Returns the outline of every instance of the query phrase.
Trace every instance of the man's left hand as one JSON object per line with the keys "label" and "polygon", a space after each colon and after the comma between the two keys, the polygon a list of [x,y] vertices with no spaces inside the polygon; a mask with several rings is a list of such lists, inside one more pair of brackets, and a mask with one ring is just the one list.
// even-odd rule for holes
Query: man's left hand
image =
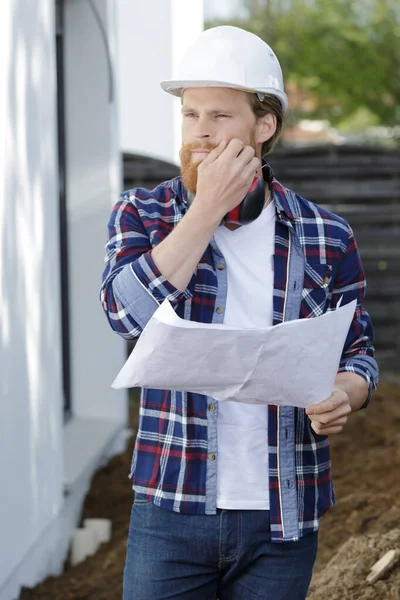
{"label": "man's left hand", "polygon": [[349,415],[352,411],[348,394],[344,391],[338,388],[334,387],[332,394],[329,398],[317,404],[309,406],[306,410],[306,414],[310,417],[312,429],[319,435],[327,435],[341,432],[347,420]]}

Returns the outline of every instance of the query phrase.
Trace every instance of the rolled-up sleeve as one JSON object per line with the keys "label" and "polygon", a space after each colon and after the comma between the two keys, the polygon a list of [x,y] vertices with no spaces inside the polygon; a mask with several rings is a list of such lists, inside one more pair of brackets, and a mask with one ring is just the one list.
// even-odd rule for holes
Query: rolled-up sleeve
{"label": "rolled-up sleeve", "polygon": [[352,229],[348,226],[348,236],[346,248],[335,280],[332,298],[332,307],[336,306],[340,298],[343,297],[342,304],[347,304],[356,298],[357,302],[355,313],[346,340],[340,362],[338,372],[354,372],[364,378],[369,387],[368,396],[362,408],[367,406],[379,381],[379,371],[375,356],[375,350],[373,345],[374,331],[370,316],[363,306],[366,290],[366,280],[360,256]]}
{"label": "rolled-up sleeve", "polygon": [[[152,246],[137,207],[134,192],[122,194],[120,201],[115,206],[111,215],[108,226],[109,235],[106,247],[105,269],[103,274],[100,298],[104,310],[112,328],[123,337],[130,340],[137,338],[160,304],[167,299],[174,305],[180,301],[192,298],[191,282],[186,290],[180,291],[169,282],[158,269],[152,258]],[[145,206],[151,206],[150,202],[146,200]]]}

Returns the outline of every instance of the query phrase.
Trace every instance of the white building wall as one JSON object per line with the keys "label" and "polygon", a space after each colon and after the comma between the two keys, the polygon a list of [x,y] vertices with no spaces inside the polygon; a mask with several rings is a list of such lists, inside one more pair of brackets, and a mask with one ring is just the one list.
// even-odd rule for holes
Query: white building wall
{"label": "white building wall", "polygon": [[[125,360],[126,343],[111,331],[98,300],[108,219],[121,187],[116,95],[110,99],[108,62],[102,33],[107,36],[111,63],[116,59],[115,0],[94,0],[95,15],[82,0],[65,0],[65,96],[67,143],[67,204],[68,220],[72,396],[72,418],[65,426],[63,421],[57,126],[54,0],[12,0],[3,4],[0,23],[0,139],[6,143],[0,145],[0,515],[0,600],[12,600],[18,597],[20,585],[32,586],[49,574],[59,574],[67,553],[71,534],[78,522],[83,501],[95,470],[113,453],[124,448],[127,419],[127,393],[112,390],[111,383]],[[101,33],[98,18],[105,28]]]}
{"label": "white building wall", "polygon": [[[20,585],[33,586],[46,575],[60,572],[93,472],[118,448],[123,450],[127,411],[127,394],[109,387],[125,359],[126,343],[110,329],[98,300],[109,216],[122,186],[120,150],[142,153],[172,161],[177,160],[176,110],[180,102],[161,91],[159,80],[173,76],[173,65],[191,37],[202,29],[202,0],[150,0],[146,3],[129,0],[65,0],[65,100],[67,144],[67,197],[72,408],[72,419],[63,425],[59,224],[54,0],[9,0],[2,5],[0,27],[0,237],[0,600],[12,600],[18,596]],[[118,98],[122,112],[122,127],[118,129]],[[122,57],[118,74],[115,67],[118,51]],[[121,9],[116,23],[115,4]],[[118,31],[121,38],[117,48]]]}
{"label": "white building wall", "polygon": [[67,189],[70,299],[73,415],[80,418],[113,419],[125,422],[127,418],[126,392],[112,390],[110,386],[126,357],[126,342],[112,331],[106,319],[99,301],[99,294],[107,237],[107,224],[122,187],[118,141],[117,98],[114,57],[116,46],[114,0],[94,0],[97,15],[105,28],[111,60],[110,72],[107,51],[98,22],[88,3],[80,0],[65,0],[65,88],[67,144]]}
{"label": "white building wall", "polygon": [[58,218],[56,89],[54,16],[53,0],[3,2],[0,23],[0,84],[1,96],[0,133],[2,154],[0,161],[0,345],[0,592],[21,560],[31,549],[58,513],[62,505],[62,456],[60,449],[63,434],[60,314],[60,290]]}
{"label": "white building wall", "polygon": [[203,0],[148,0],[144,2],[132,2],[132,0],[117,0],[118,62],[117,78],[119,91],[120,147],[123,152],[142,154],[179,164],[180,132],[180,101],[163,91],[159,85],[162,80],[174,77],[177,64],[182,54],[195,36],[203,30],[204,17],[203,12]]}

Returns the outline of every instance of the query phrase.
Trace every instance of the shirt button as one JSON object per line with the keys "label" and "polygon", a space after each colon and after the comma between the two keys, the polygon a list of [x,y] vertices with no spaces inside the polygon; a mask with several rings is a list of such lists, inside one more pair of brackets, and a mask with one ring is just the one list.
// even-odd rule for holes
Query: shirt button
{"label": "shirt button", "polygon": [[214,453],[210,453],[208,456],[209,460],[213,461],[216,458]]}
{"label": "shirt button", "polygon": [[223,308],[221,307],[217,307],[216,311],[218,314],[222,314],[223,312]]}
{"label": "shirt button", "polygon": [[217,269],[220,270],[224,270],[225,267],[223,263],[221,263],[217,265]]}
{"label": "shirt button", "polygon": [[212,412],[214,412],[216,410],[216,406],[214,404],[210,404],[209,406],[209,410]]}

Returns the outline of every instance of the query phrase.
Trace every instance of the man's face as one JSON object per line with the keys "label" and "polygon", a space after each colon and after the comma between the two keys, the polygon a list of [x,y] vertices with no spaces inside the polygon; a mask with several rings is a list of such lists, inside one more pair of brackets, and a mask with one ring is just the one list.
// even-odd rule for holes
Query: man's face
{"label": "man's face", "polygon": [[182,101],[182,131],[181,168],[184,185],[189,192],[195,194],[197,183],[197,170],[198,166],[208,153],[222,141],[228,142],[235,138],[239,139],[245,144],[253,146],[257,150],[255,137],[256,133],[256,118],[247,99],[245,92],[228,88],[209,88],[189,88],[184,91]]}

